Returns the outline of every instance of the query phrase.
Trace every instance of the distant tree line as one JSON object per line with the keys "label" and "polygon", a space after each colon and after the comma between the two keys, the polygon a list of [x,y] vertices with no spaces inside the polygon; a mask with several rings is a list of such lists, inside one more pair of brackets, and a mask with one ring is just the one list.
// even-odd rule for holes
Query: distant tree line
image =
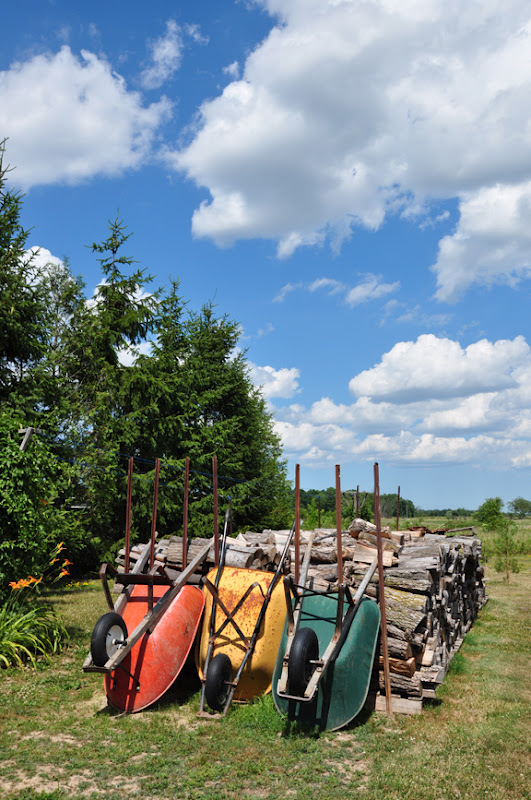
{"label": "distant tree line", "polygon": [[[27,248],[28,233],[20,223],[22,195],[7,188],[4,146],[0,143],[0,434],[0,594],[7,581],[35,571],[58,541],[66,541],[69,557],[80,571],[91,566],[123,538],[128,458],[134,456],[132,535],[145,541],[150,531],[156,458],[161,458],[157,529],[162,537],[182,529],[184,458],[190,458],[190,536],[212,532],[212,456],[217,455],[222,509],[231,502],[235,527],[281,527],[290,523],[289,496],[281,445],[261,392],[252,385],[244,352],[238,351],[239,325],[207,303],[198,311],[189,309],[175,280],[164,290],[149,291],[152,278],[123,252],[130,235],[119,216],[109,223],[107,239],[90,247],[101,265],[102,278],[92,299],[85,298],[83,281],[72,274],[68,263],[50,264],[39,273]],[[21,431],[30,427],[37,429],[25,452],[20,451]],[[150,353],[140,352],[138,346],[147,340],[153,342]]]}
{"label": "distant tree line", "polygon": [[424,516],[443,517],[450,518],[466,518],[470,517],[474,514],[474,510],[473,510],[461,507],[454,509],[450,508],[418,509],[417,514]]}
{"label": "distant tree line", "polygon": [[[304,526],[310,529],[318,526],[320,509],[321,527],[335,527],[336,522],[335,511],[335,487],[329,487],[322,490],[313,489],[300,491],[301,516],[304,522]],[[356,509],[356,489],[342,490],[341,497],[341,511],[343,521],[350,521],[355,517]],[[374,493],[360,490],[358,497],[358,513],[361,518],[369,521],[373,521],[374,511]],[[398,493],[380,494],[380,505],[382,518],[396,518]],[[411,518],[415,516],[416,510],[412,501],[400,497],[398,510],[400,518]],[[294,506],[294,490],[291,489],[291,502]]]}

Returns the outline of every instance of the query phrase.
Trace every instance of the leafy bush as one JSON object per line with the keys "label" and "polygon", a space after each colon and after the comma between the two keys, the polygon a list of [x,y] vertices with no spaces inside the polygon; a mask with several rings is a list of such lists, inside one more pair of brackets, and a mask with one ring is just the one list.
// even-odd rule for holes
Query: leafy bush
{"label": "leafy bush", "polygon": [[18,414],[3,408],[0,412],[0,545],[0,603],[10,595],[8,584],[22,575],[41,575],[48,569],[50,554],[60,541],[72,561],[81,548],[84,540],[83,530],[74,513],[69,510],[69,494],[72,482],[72,465],[59,461],[46,441],[35,435],[26,452],[20,450],[18,430],[24,424]]}
{"label": "leafy bush", "polygon": [[494,498],[487,498],[481,506],[477,510],[474,515],[475,519],[487,530],[496,530],[497,527],[504,518],[502,511],[503,501],[500,497]]}

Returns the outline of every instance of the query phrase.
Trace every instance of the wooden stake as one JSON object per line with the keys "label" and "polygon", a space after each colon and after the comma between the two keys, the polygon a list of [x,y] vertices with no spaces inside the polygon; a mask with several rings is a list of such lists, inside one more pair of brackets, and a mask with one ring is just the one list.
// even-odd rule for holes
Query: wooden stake
{"label": "wooden stake", "polygon": [[342,547],[342,529],[341,506],[340,468],[340,466],[336,464],[336,488],[335,492],[336,514],[337,555],[338,585],[340,587],[343,583],[343,570]]}
{"label": "wooden stake", "polygon": [[134,461],[133,457],[131,456],[128,462],[128,478],[127,489],[126,512],[125,546],[125,550],[124,569],[125,573],[129,573],[130,551],[130,538],[131,516],[132,490],[133,460]]}
{"label": "wooden stake", "polygon": [[215,454],[212,458],[213,482],[214,519],[214,536],[215,558],[215,565],[217,569],[219,562],[219,532],[218,509],[218,489],[217,466],[217,457]]}
{"label": "wooden stake", "polygon": [[153,501],[152,522],[150,544],[150,571],[153,567],[154,563],[156,528],[158,497],[159,484],[160,464],[160,458],[156,458],[155,465],[155,473],[154,488]]}
{"label": "wooden stake", "polygon": [[182,570],[186,569],[187,561],[187,553],[188,523],[188,507],[189,485],[189,458],[185,457],[185,480],[184,497],[183,520],[182,565]]}
{"label": "wooden stake", "polygon": [[377,531],[378,579],[379,598],[381,622],[381,638],[384,674],[384,679],[387,715],[393,717],[390,677],[389,656],[387,638],[387,629],[385,599],[384,584],[383,553],[381,526],[381,518],[378,463],[374,463],[374,518]]}
{"label": "wooden stake", "polygon": [[295,540],[294,544],[295,552],[294,579],[297,586],[299,584],[300,566],[300,466],[298,463],[295,468]]}

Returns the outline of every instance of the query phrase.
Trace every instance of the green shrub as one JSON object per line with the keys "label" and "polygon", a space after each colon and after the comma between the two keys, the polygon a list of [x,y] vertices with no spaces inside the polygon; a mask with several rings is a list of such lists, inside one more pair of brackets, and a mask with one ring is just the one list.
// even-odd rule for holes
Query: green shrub
{"label": "green shrub", "polygon": [[18,595],[14,594],[0,609],[0,665],[4,667],[13,666],[22,666],[29,661],[35,666],[37,656],[42,655],[46,656],[52,652],[56,652],[60,649],[61,643],[67,634],[65,628],[52,609],[42,605],[33,606],[21,601]]}
{"label": "green shrub", "polygon": [[56,458],[50,443],[38,435],[34,435],[26,451],[21,451],[19,429],[25,425],[18,415],[8,409],[0,409],[0,603],[9,597],[9,584],[24,575],[41,575],[48,565],[50,553],[60,541],[67,544],[63,548],[73,561],[82,548],[85,537],[77,517],[69,508],[69,494],[72,488],[72,466]]}

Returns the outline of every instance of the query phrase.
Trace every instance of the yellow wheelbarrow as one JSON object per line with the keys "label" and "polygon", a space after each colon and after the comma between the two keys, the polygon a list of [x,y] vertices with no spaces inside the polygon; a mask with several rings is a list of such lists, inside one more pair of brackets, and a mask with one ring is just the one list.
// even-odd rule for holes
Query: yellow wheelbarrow
{"label": "yellow wheelbarrow", "polygon": [[205,710],[205,703],[214,711],[225,715],[233,700],[246,701],[271,691],[272,677],[286,616],[286,607],[283,584],[279,580],[282,574],[294,531],[294,524],[287,538],[276,573],[225,566],[229,512],[227,511],[218,566],[209,572],[204,581],[206,600],[201,634],[196,652],[196,664],[202,684],[199,716],[213,716]]}

